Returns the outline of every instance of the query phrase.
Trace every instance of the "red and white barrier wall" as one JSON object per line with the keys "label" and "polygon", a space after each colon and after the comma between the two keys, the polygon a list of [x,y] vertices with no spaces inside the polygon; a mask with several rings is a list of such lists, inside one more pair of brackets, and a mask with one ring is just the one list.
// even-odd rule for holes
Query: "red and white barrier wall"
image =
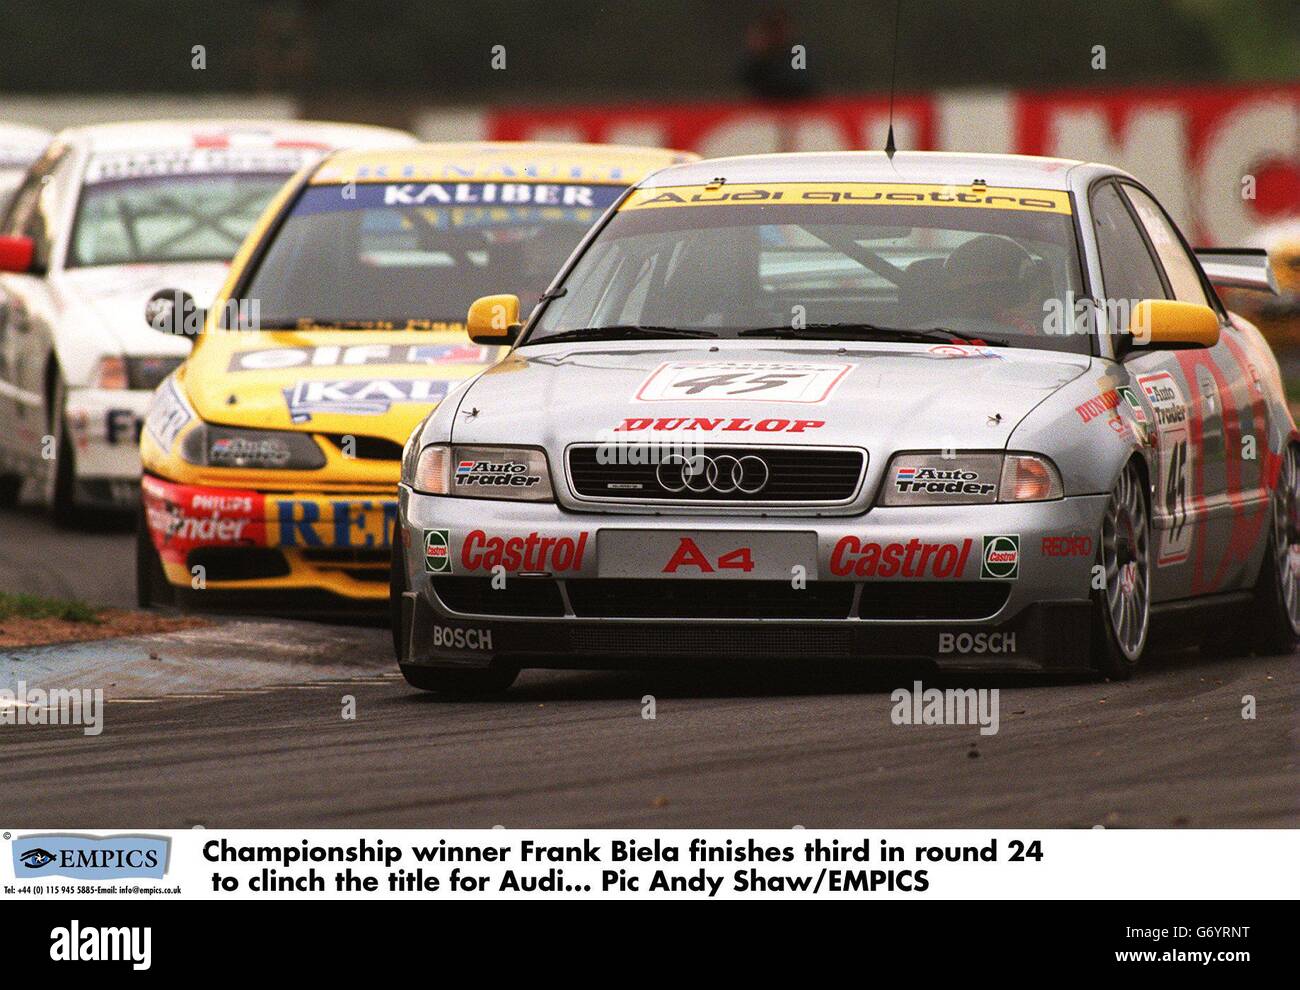
{"label": "red and white barrier wall", "polygon": [[[1300,213],[1300,84],[1204,88],[1188,87],[1051,92],[949,92],[900,96],[895,103],[895,135],[899,148],[1023,153],[1105,161],[1127,169],[1144,181],[1200,244],[1246,244],[1259,227]],[[825,99],[779,106],[737,102],[491,109],[462,108],[421,113],[412,123],[421,136],[440,139],[551,139],[664,145],[693,150],[710,157],[756,152],[883,148],[888,118],[888,99],[874,97]]]}

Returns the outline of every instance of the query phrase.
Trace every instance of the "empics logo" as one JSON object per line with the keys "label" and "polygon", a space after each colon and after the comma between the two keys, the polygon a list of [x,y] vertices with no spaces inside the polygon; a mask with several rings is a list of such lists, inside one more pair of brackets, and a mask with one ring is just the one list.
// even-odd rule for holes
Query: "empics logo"
{"label": "empics logo", "polygon": [[450,540],[449,530],[426,530],[424,534],[424,547],[425,569],[427,573],[450,573],[452,568],[449,544]]}
{"label": "empics logo", "polygon": [[27,850],[19,855],[19,862],[28,869],[35,870],[47,865],[55,860],[54,854],[38,846]]}
{"label": "empics logo", "polygon": [[1020,535],[983,536],[981,572],[981,578],[989,580],[1017,580],[1020,555]]}
{"label": "empics logo", "polygon": [[15,878],[21,880],[37,877],[61,876],[79,880],[109,880],[138,877],[163,879],[169,859],[170,838],[142,835],[94,836],[63,834],[38,834],[13,839],[13,861]]}

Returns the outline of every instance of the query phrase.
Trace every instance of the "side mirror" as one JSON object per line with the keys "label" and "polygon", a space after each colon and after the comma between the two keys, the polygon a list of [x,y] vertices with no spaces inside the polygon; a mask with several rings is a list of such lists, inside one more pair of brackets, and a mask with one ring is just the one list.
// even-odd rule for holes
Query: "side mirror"
{"label": "side mirror", "polygon": [[23,236],[0,236],[0,272],[5,272],[22,274],[31,273],[33,269],[34,251],[34,243],[31,238]]}
{"label": "side mirror", "polygon": [[165,289],[154,292],[145,305],[145,320],[151,328],[160,332],[188,336],[197,336],[201,331],[206,318],[206,312],[197,305],[192,295],[180,289]]}
{"label": "side mirror", "polygon": [[516,295],[503,294],[480,297],[473,302],[468,310],[467,327],[468,335],[473,342],[484,345],[503,344],[512,344],[518,337],[521,327],[519,315],[520,301]]}
{"label": "side mirror", "polygon": [[1130,313],[1129,331],[1132,335],[1134,347],[1158,348],[1211,347],[1218,343],[1220,332],[1220,324],[1216,312],[1206,305],[1168,300],[1141,300]]}

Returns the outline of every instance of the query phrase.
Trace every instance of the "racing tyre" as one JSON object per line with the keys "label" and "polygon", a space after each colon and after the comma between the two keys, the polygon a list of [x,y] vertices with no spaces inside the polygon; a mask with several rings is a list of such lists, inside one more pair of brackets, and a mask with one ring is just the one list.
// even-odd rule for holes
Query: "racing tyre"
{"label": "racing tyre", "polygon": [[1136,462],[1130,461],[1121,474],[1111,494],[1103,516],[1098,560],[1105,577],[1103,588],[1093,590],[1094,614],[1092,653],[1094,667],[1105,676],[1118,680],[1129,678],[1137,667],[1146,648],[1150,624],[1150,537],[1148,505],[1142,476]]}
{"label": "racing tyre", "polygon": [[174,605],[176,596],[171,584],[167,579],[158,553],[149,535],[145,510],[142,503],[137,516],[136,529],[136,593],[138,606],[142,608]]}
{"label": "racing tyre", "polygon": [[1253,651],[1262,655],[1290,654],[1295,650],[1300,633],[1300,454],[1295,447],[1288,447],[1283,456],[1277,484],[1273,493],[1268,544],[1260,575],[1254,590],[1250,627]]}
{"label": "racing tyre", "polygon": [[57,380],[50,412],[50,434],[54,439],[54,462],[48,474],[46,485],[46,501],[55,523],[63,528],[73,526],[78,520],[75,499],[75,453],[66,422],[66,394],[61,375]]}
{"label": "racing tyre", "polygon": [[497,665],[479,669],[463,669],[428,667],[417,667],[403,664],[403,674],[408,684],[414,688],[453,697],[475,698],[502,694],[512,685],[519,672],[517,668]]}

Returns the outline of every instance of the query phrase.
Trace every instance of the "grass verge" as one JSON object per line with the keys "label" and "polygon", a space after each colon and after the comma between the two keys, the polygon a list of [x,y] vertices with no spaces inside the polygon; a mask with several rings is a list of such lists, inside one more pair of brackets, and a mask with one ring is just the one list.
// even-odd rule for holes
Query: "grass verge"
{"label": "grass verge", "polygon": [[0,621],[8,619],[57,619],[70,622],[98,624],[102,610],[79,601],[48,598],[24,593],[14,594],[0,592]]}

